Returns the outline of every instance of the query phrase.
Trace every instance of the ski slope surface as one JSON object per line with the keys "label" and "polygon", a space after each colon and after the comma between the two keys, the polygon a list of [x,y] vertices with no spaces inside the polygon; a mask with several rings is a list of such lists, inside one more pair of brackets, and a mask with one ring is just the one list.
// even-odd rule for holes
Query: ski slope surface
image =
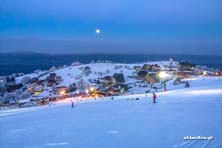
{"label": "ski slope surface", "polygon": [[[5,110],[0,111],[0,148],[45,148],[50,147],[80,148],[146,148],[222,148],[222,79],[192,79],[191,82],[191,87],[186,89],[183,88],[157,93],[157,104],[152,104],[152,94],[146,94],[119,96],[114,97],[113,101],[109,97],[97,100],[89,100],[78,102],[76,98],[70,98],[62,102],[57,102],[55,105]],[[183,140],[187,136],[200,136],[213,137],[213,140]],[[75,108],[71,108],[71,99],[75,100]],[[135,100],[138,96],[139,100]]]}

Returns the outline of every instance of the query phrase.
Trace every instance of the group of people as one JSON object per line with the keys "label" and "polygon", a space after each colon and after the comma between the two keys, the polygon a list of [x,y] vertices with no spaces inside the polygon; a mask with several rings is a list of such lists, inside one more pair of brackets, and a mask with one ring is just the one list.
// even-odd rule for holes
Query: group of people
{"label": "group of people", "polygon": [[[153,101],[153,103],[157,103],[156,102],[157,97],[155,93],[154,92],[152,93],[153,97],[152,95]],[[73,100],[71,100],[71,107],[74,108],[75,108],[75,105]],[[136,100],[139,100],[139,98],[136,98]],[[112,96],[112,101],[114,99]]]}

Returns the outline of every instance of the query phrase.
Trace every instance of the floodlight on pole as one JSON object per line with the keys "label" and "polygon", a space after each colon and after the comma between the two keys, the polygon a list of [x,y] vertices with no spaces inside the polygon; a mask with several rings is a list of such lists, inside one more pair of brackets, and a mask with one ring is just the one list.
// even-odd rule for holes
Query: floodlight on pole
{"label": "floodlight on pole", "polygon": [[92,92],[95,90],[94,87],[91,86],[89,89],[91,93]]}
{"label": "floodlight on pole", "polygon": [[164,89],[164,91],[168,90],[166,88],[166,81],[169,76],[165,71],[161,71],[161,73],[160,71],[158,75],[159,77],[162,82]]}
{"label": "floodlight on pole", "polygon": [[161,71],[158,76],[161,78],[159,79],[164,79],[168,77],[168,75],[165,71]]}

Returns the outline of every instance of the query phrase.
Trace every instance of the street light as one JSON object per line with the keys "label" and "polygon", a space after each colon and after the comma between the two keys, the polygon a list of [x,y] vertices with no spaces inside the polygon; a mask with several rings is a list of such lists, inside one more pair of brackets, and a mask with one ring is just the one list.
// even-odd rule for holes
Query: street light
{"label": "street light", "polygon": [[159,71],[158,77],[159,75],[160,79],[165,79],[169,76],[168,75],[165,71],[161,71],[160,73]]}
{"label": "street light", "polygon": [[92,92],[95,90],[94,87],[91,86],[89,89],[91,93]]}
{"label": "street light", "polygon": [[169,76],[170,75],[165,72],[165,71],[161,71],[161,73],[160,71],[158,75],[159,77],[162,81],[164,86],[164,91],[166,91],[166,81]]}
{"label": "street light", "polygon": [[67,90],[63,89],[59,91],[59,94],[63,96],[64,95],[66,95],[66,91]]}

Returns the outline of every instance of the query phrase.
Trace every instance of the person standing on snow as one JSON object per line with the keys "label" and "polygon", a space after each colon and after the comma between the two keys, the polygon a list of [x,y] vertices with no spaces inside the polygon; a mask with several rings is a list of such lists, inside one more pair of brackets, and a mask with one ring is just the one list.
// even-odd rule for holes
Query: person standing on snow
{"label": "person standing on snow", "polygon": [[74,106],[75,108],[74,103],[72,100],[71,107],[74,108]]}
{"label": "person standing on snow", "polygon": [[157,97],[155,93],[153,91],[153,103],[156,103],[156,99]]}

